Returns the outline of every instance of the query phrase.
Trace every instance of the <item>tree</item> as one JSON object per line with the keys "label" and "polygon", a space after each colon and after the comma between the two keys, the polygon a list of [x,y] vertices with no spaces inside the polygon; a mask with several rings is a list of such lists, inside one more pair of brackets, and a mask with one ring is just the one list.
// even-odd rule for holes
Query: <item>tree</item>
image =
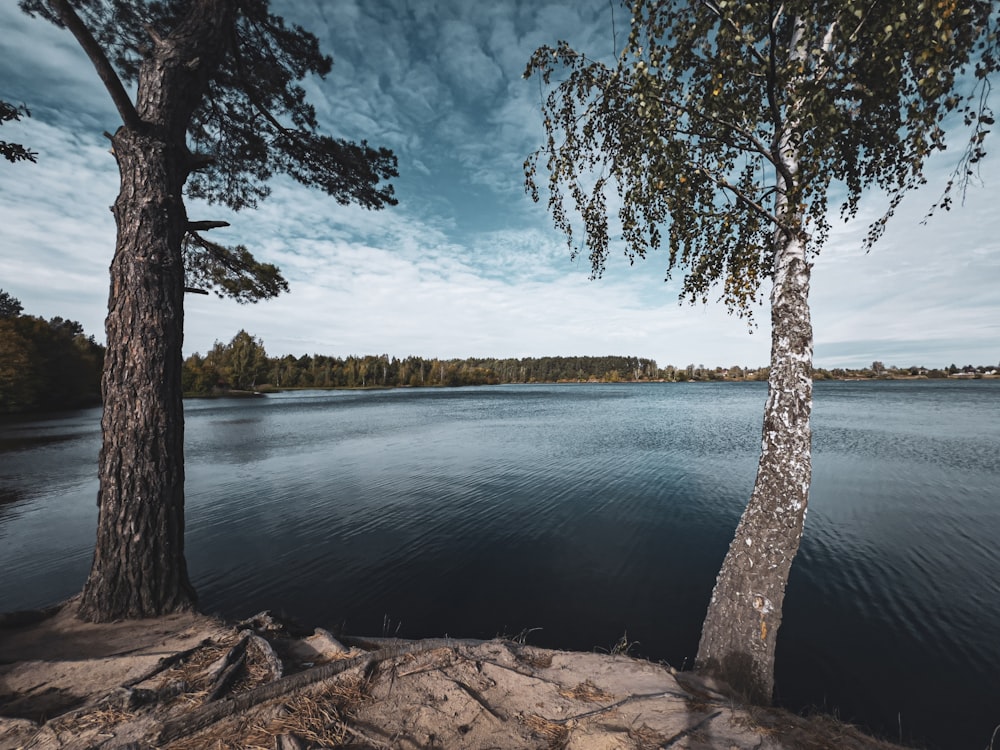
{"label": "tree", "polygon": [[231,387],[244,390],[251,389],[257,384],[257,380],[263,373],[267,363],[265,349],[261,340],[248,334],[245,330],[240,330],[229,344],[229,354],[232,377]]}
{"label": "tree", "polygon": [[20,301],[1,289],[0,290],[0,319],[5,319],[17,317],[21,314],[23,307]]}
{"label": "tree", "polygon": [[[181,377],[185,271],[244,302],[275,295],[286,287],[275,267],[256,263],[244,247],[229,248],[204,240],[200,232],[226,225],[220,221],[190,221],[185,210],[184,196],[221,203],[235,210],[254,206],[268,194],[267,180],[280,171],[308,187],[321,188],[342,204],[357,203],[373,210],[394,203],[393,188],[380,182],[397,174],[392,152],[319,134],[315,112],[297,81],[310,74],[326,76],[332,60],[320,53],[316,37],[270,13],[266,0],[187,0],[128,2],[121,0],[20,0],[21,9],[69,30],[95,67],[123,122],[110,138],[121,177],[120,192],[112,209],[118,226],[106,325],[107,350],[103,378],[103,444],[99,459],[99,519],[95,555],[79,608],[80,617],[96,621],[143,617],[192,608],[197,598],[188,577],[184,555],[183,420]],[[134,84],[134,98],[125,85]]]}
{"label": "tree", "polygon": [[[607,65],[587,57],[564,42],[535,51],[524,76],[537,73],[551,89],[542,106],[548,141],[525,162],[526,189],[538,201],[538,167],[548,171],[548,206],[556,227],[565,233],[572,253],[588,253],[594,277],[601,276],[610,248],[622,247],[630,262],[662,248],[667,272],[684,271],[681,298],[704,302],[717,287],[730,310],[749,317],[770,278],[771,362],[756,483],[717,579],[703,627],[695,665],[755,702],[771,701],[775,646],[788,574],[802,535],[810,481],[812,332],[808,299],[812,257],[823,247],[829,233],[828,200],[842,195],[841,216],[854,217],[862,196],[873,187],[887,193],[888,209],[869,229],[865,245],[873,245],[905,193],[923,183],[926,159],[945,145],[944,117],[954,112],[971,128],[971,139],[938,205],[948,209],[955,189],[963,188],[985,152],[983,142],[994,120],[987,106],[988,77],[997,70],[996,4],[990,0],[811,3],[804,0],[750,3],[727,0],[632,0],[629,36],[617,60]],[[613,190],[620,201],[615,224],[608,220]],[[553,85],[556,70],[566,78]]]}
{"label": "tree", "polygon": [[48,321],[39,317],[18,314],[11,316],[0,316],[0,412],[19,412],[76,408],[100,402],[100,374],[105,350],[90,337],[85,336],[81,323],[56,317]]}
{"label": "tree", "polygon": [[[12,163],[19,161],[37,162],[37,153],[20,144],[0,140],[0,155]],[[23,105],[16,106],[0,99],[0,124],[12,121],[18,121],[23,117],[31,116],[29,110]]]}

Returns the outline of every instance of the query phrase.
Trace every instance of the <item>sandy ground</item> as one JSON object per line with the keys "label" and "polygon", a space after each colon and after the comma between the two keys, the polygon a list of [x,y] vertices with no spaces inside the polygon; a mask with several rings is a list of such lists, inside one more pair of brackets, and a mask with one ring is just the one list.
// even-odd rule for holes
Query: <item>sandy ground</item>
{"label": "sandy ground", "polygon": [[116,748],[180,750],[207,748],[265,748],[269,750],[304,750],[308,748],[564,748],[568,750],[600,750],[669,748],[889,750],[894,747],[826,717],[803,718],[779,710],[742,707],[696,676],[629,656],[547,650],[512,641],[337,639],[322,629],[303,631],[263,614],[235,626],[196,613],[98,626],[75,620],[73,600],[41,618],[0,617],[0,750],[20,748]]}

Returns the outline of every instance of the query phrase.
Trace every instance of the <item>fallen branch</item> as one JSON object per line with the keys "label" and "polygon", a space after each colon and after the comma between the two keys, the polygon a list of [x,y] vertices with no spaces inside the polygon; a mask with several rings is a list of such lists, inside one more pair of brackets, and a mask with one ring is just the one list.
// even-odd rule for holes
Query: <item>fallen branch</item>
{"label": "fallen branch", "polygon": [[194,733],[221,720],[287,694],[330,678],[356,667],[361,667],[367,672],[382,662],[407,654],[414,654],[446,647],[453,647],[463,642],[450,639],[430,639],[423,641],[407,642],[403,645],[328,663],[300,672],[260,686],[244,693],[206,704],[173,721],[165,722],[157,738],[157,744],[163,744]]}
{"label": "fallen branch", "polygon": [[233,683],[246,664],[246,653],[250,639],[250,635],[245,635],[237,644],[233,646],[219,665],[214,671],[214,682],[206,701],[211,702],[218,700],[228,689]]}

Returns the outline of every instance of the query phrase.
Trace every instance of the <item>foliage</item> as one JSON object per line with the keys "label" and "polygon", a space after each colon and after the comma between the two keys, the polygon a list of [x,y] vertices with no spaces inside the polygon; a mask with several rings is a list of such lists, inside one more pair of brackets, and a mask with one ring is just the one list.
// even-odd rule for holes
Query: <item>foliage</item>
{"label": "foliage", "polygon": [[[12,163],[19,161],[37,162],[37,153],[20,144],[0,140],[0,155]],[[13,121],[18,121],[23,117],[30,117],[30,111],[23,105],[16,106],[0,99],[0,124]]]}
{"label": "foliage", "polygon": [[[631,262],[665,246],[667,275],[683,269],[682,298],[705,301],[717,285],[730,311],[749,316],[766,279],[771,279],[771,363],[756,481],[710,597],[695,664],[751,702],[771,702],[777,637],[789,572],[802,538],[811,480],[812,330],[808,300],[812,257],[824,246],[830,230],[829,201],[840,194],[841,217],[855,217],[863,194],[874,189],[888,195],[888,210],[869,227],[865,245],[874,245],[905,193],[925,182],[924,166],[930,155],[945,148],[945,117],[960,114],[971,133],[955,176],[963,189],[976,170],[993,117],[987,103],[990,76],[998,67],[995,0],[926,0],[753,3],[724,0],[631,0],[630,32],[621,55],[611,65],[590,59],[563,43],[536,50],[525,71],[551,87],[555,71],[567,72],[542,103],[548,142],[525,162],[526,190],[538,200],[538,162],[548,171],[549,211],[574,252],[587,251],[594,276],[601,276],[611,246],[622,246]],[[956,183],[953,177],[937,205],[948,208]],[[577,223],[584,225],[578,246],[574,234]],[[620,223],[620,242],[608,214]]]}
{"label": "foliage", "polygon": [[188,287],[201,288],[206,287],[214,289],[219,297],[229,296],[242,304],[278,296],[282,292],[288,291],[288,285],[276,265],[258,262],[243,244],[231,248],[207,240],[198,233],[189,232],[183,244],[185,276],[185,282]]}
{"label": "foliage", "polygon": [[[297,26],[287,26],[282,18],[270,13],[266,0],[247,0],[234,4],[236,12],[230,28],[220,30],[220,42],[227,52],[210,78],[207,92],[184,125],[191,152],[192,170],[185,187],[187,196],[225,205],[234,210],[254,207],[271,192],[266,182],[280,172],[307,186],[319,188],[342,204],[356,203],[372,210],[397,203],[392,185],[382,182],[398,175],[393,152],[319,133],[316,113],[299,81],[311,74],[323,78],[332,68],[332,59],[320,53],[317,37]],[[78,19],[111,67],[101,77],[115,76],[126,84],[136,84],[153,47],[181,25],[192,4],[181,0],[132,2],[112,0],[20,0],[20,7],[29,14],[41,16],[59,26],[69,26]],[[188,231],[184,251],[187,287],[207,287],[245,303],[273,297],[289,288],[276,266],[256,261],[246,246],[228,247],[203,239],[201,229],[225,226],[225,222],[209,222],[199,230],[197,221]]]}
{"label": "foliage", "polygon": [[[969,143],[939,205],[949,207],[954,187],[972,177],[994,119],[986,101],[990,74],[997,70],[996,8],[993,0],[907,0],[893,3],[837,2],[738,3],[727,0],[658,2],[634,0],[629,38],[611,65],[591,59],[563,42],[537,49],[527,66],[525,77],[538,73],[547,85],[559,70],[566,73],[542,103],[548,142],[525,162],[527,190],[539,200],[538,163],[548,171],[549,209],[574,254],[588,253],[594,276],[601,276],[610,248],[621,246],[631,262],[663,247],[667,251],[666,276],[684,270],[682,298],[706,301],[711,287],[722,285],[722,297],[731,310],[748,315],[772,269],[774,232],[799,234],[816,254],[829,236],[828,202],[832,194],[842,195],[841,216],[855,217],[862,194],[874,186],[889,195],[888,211],[871,225],[865,245],[874,244],[905,192],[925,181],[923,169],[929,155],[945,148],[945,117],[958,113],[971,130]],[[789,173],[782,159],[792,145],[798,154],[797,174]],[[613,199],[619,201],[620,244],[609,216]],[[787,199],[786,211],[777,200],[780,190]]]}
{"label": "foliage", "polygon": [[[339,357],[319,354],[267,356],[261,339],[241,330],[227,345],[217,342],[206,355],[192,354],[184,361],[183,388],[187,395],[209,395],[233,389],[278,388],[452,387],[486,385],[573,382],[708,382],[767,381],[768,367],[734,365],[727,368],[690,364],[685,367],[666,366],[659,368],[655,360],[631,356],[605,356],[441,359],[412,356],[401,358],[387,354]],[[892,379],[947,377],[947,373],[918,366],[903,368],[888,366],[879,371],[879,375]],[[876,374],[872,369],[815,368],[812,375],[816,380],[873,378]],[[956,377],[981,377],[996,372],[996,368],[987,366],[955,368]]]}
{"label": "foliage", "polygon": [[[20,315],[20,303],[15,314],[0,316],[0,413],[68,409],[100,403],[100,383],[104,349],[93,338],[85,335],[82,326],[76,322],[57,317],[47,321],[40,317]],[[0,290],[0,300],[14,300]]]}
{"label": "foliage", "polygon": [[[262,341],[242,331],[226,346],[217,342],[208,355],[193,354],[184,361],[184,393],[205,395],[228,389],[243,389],[264,385],[281,388],[346,388],[420,386],[459,386],[575,381],[630,382],[655,379],[662,374],[653,360],[635,357],[615,356],[594,357],[474,358],[445,360],[412,356],[400,358],[383,355],[350,356],[345,358],[320,355],[266,357]],[[241,360],[253,362],[252,366],[240,365]]]}
{"label": "foliage", "polygon": [[0,290],[0,319],[13,318],[21,314],[23,307],[20,301],[1,289]]}

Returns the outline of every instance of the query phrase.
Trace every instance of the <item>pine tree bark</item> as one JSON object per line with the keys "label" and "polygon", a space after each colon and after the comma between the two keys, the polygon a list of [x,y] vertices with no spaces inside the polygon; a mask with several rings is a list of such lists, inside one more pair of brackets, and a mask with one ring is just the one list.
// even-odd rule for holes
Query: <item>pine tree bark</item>
{"label": "pine tree bark", "polygon": [[193,3],[187,16],[165,40],[154,36],[140,71],[136,108],[139,122],[120,127],[112,140],[121,178],[121,190],[112,209],[117,223],[116,248],[110,271],[109,313],[106,322],[107,349],[102,384],[104,407],[102,422],[103,443],[99,458],[99,516],[95,554],[78,613],[84,620],[99,621],[147,617],[194,608],[197,596],[188,576],[184,552],[184,421],[181,383],[184,277],[181,246],[186,224],[182,190],[192,164],[185,140],[187,123],[206,91],[209,77],[224,53],[234,12],[229,0],[199,0]]}

